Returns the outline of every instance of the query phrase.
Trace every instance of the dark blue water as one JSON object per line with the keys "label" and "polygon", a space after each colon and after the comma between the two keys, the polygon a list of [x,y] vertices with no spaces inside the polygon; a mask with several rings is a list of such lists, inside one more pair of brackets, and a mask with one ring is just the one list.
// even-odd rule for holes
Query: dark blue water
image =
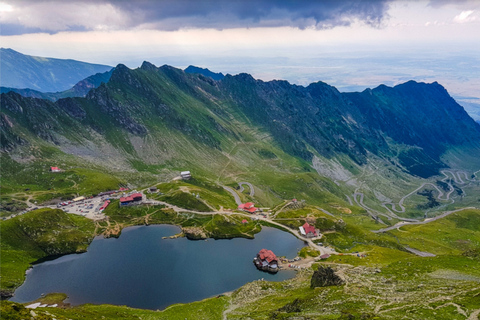
{"label": "dark blue water", "polygon": [[35,265],[28,273],[25,283],[15,291],[15,296],[10,300],[18,302],[28,302],[39,298],[42,293],[61,292],[65,293],[70,297],[67,301],[74,305],[86,303],[124,305],[137,308],[152,309],[162,309],[171,304],[191,302],[236,289],[248,282],[263,278],[270,281],[281,281],[294,276],[294,271],[283,270],[274,275],[259,271],[255,267],[252,261],[257,252],[263,248],[271,249],[277,256],[294,257],[304,243],[291,234],[272,228],[264,228],[253,240],[239,238],[228,240],[191,241],[185,238],[173,239],[162,239],[162,237],[174,235],[180,231],[178,227],[166,225],[132,227],[123,230],[119,239],[105,239],[98,237],[92,242],[86,253],[69,255]]}

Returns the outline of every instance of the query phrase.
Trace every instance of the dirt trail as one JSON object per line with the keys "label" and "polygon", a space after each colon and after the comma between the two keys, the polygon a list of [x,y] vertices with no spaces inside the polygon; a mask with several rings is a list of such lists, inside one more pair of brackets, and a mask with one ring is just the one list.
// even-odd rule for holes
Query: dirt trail
{"label": "dirt trail", "polygon": [[[230,306],[229,304],[228,308],[223,311],[222,318],[223,320],[227,320],[227,315],[239,307],[241,306],[237,304],[235,304],[230,301]],[[229,295],[231,294],[226,293]]]}
{"label": "dirt trail", "polygon": [[473,311],[470,315],[467,320],[476,320],[480,319],[480,309],[476,309],[478,310]]}

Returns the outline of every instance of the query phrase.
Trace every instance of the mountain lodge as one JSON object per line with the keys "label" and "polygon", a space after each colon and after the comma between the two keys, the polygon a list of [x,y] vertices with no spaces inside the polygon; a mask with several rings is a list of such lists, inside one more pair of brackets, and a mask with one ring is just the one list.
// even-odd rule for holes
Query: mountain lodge
{"label": "mountain lodge", "polygon": [[274,273],[278,272],[278,259],[274,253],[270,250],[265,249],[261,249],[253,261],[257,268],[258,269],[260,270],[269,272]]}
{"label": "mountain lodge", "polygon": [[248,202],[244,204],[240,204],[238,207],[239,210],[242,210],[249,213],[253,213],[252,214],[258,211],[259,209],[255,207],[254,208],[254,203],[250,202]]}
{"label": "mountain lodge", "polygon": [[310,238],[311,237],[316,237],[317,235],[317,231],[316,233],[315,227],[310,225],[306,222],[303,226],[299,227],[299,230],[301,234],[302,235]]}

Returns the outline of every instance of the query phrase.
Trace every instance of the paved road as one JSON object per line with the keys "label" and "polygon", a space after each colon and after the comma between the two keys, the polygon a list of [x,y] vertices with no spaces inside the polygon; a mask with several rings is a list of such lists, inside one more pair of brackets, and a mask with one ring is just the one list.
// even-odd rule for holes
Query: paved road
{"label": "paved road", "polygon": [[250,196],[253,197],[255,192],[254,191],[254,187],[251,183],[247,182],[239,182],[240,190],[238,191],[243,192],[244,190],[244,189],[242,185],[247,185],[250,189]]}
{"label": "paved road", "polygon": [[318,237],[310,238],[306,238],[299,234],[299,230],[296,230],[277,222],[269,219],[262,216],[257,216],[250,214],[227,211],[202,212],[191,210],[185,209],[162,201],[154,200],[147,200],[143,202],[146,204],[159,205],[163,205],[174,210],[175,212],[180,213],[191,213],[203,215],[221,214],[232,215],[232,214],[246,216],[244,217],[255,218],[276,225],[282,228],[287,230],[299,239],[308,243],[309,246],[316,250],[320,251],[321,254],[337,254],[334,250],[326,247],[320,246],[314,243],[313,240],[317,240],[321,239],[323,235]]}
{"label": "paved road", "polygon": [[237,205],[243,204],[242,203],[242,202],[239,196],[235,190],[231,188],[226,186],[222,186],[225,190],[232,194],[232,195],[234,198]]}
{"label": "paved road", "polygon": [[423,257],[434,257],[437,255],[428,252],[424,252],[411,248],[407,246],[405,249],[414,254]]}
{"label": "paved road", "polygon": [[335,217],[333,214],[322,208],[318,207],[315,207],[320,210],[324,213],[330,216]]}
{"label": "paved road", "polygon": [[[392,218],[385,214],[379,212],[370,208],[363,203],[364,198],[364,194],[362,193],[356,192],[353,194],[353,198],[354,200],[360,207],[364,208],[371,217],[380,223],[385,224],[382,220],[377,218],[379,214],[380,215],[387,217],[387,219],[391,220]],[[360,199],[356,198],[359,197]]]}
{"label": "paved road", "polygon": [[345,195],[351,207],[352,205],[353,207],[353,204],[351,198],[347,195]]}
{"label": "paved road", "polygon": [[445,182],[451,178],[447,173],[451,174],[455,183],[460,184],[465,184],[465,183],[460,175],[464,175],[466,181],[475,181],[467,177],[469,176],[465,171],[461,171],[455,172],[448,170],[444,170],[440,172],[445,176],[441,181],[447,183],[449,187],[449,191],[445,194],[445,198],[443,198],[444,192],[432,183],[424,183],[414,190],[400,199],[398,205],[401,209],[397,209],[395,204],[391,202],[382,204],[391,212],[389,208],[386,207],[386,205],[391,205],[391,210],[400,213],[404,213],[406,208],[402,205],[406,199],[417,192],[425,186],[429,185],[436,189],[438,193],[437,199],[443,201],[447,201],[451,200],[454,204],[454,199],[450,199],[450,195],[454,192],[454,189],[450,182]]}
{"label": "paved road", "polygon": [[468,209],[477,209],[474,207],[468,207],[464,208],[451,211],[444,212],[444,213],[433,218],[431,218],[421,221],[411,222],[403,221],[389,227],[377,230],[370,230],[375,233],[379,233],[388,231],[399,228],[406,225],[417,225],[429,223],[445,217],[453,213]]}

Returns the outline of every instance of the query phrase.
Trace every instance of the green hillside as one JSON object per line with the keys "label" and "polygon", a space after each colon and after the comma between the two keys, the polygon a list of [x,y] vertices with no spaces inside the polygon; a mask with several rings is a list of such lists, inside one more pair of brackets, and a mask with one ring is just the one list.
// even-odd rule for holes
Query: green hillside
{"label": "green hillside", "polygon": [[[90,90],[85,97],[66,98],[55,101],[23,97],[13,92],[2,94],[0,115],[1,153],[0,182],[2,217],[13,217],[0,223],[2,240],[1,249],[2,296],[7,296],[23,281],[26,268],[32,263],[47,256],[85,250],[95,233],[117,238],[127,226],[167,223],[182,226],[182,232],[177,235],[191,239],[244,237],[251,238],[266,224],[294,233],[307,221],[324,234],[300,253],[307,262],[294,279],[279,283],[255,281],[225,296],[185,305],[176,305],[159,312],[104,305],[89,305],[37,311],[39,315],[56,319],[105,318],[179,319],[202,317],[206,319],[397,319],[406,315],[414,319],[472,319],[480,308],[478,301],[480,272],[478,267],[480,186],[480,128],[438,83],[426,84],[411,81],[391,88],[383,85],[357,93],[342,93],[322,81],[303,87],[279,81],[262,82],[247,74],[229,75],[219,80],[167,66],[157,67],[145,61],[140,68],[132,70],[123,65],[117,65],[108,82]],[[105,218],[94,222],[59,210],[44,209],[17,216],[24,209],[120,188],[145,191],[150,203],[134,207],[120,207],[116,199],[104,212]],[[345,285],[312,289],[309,283],[319,264],[332,266]],[[253,202],[263,213],[253,217],[236,210],[239,202]],[[23,316],[27,311],[17,304],[2,301],[2,312]],[[320,261],[318,250],[335,249],[330,257]],[[180,180],[180,171],[192,172],[192,180]],[[149,186],[157,186],[159,193],[147,193]],[[48,298],[60,302],[65,297],[56,295]],[[62,172],[49,172],[51,166],[58,166]]]}
{"label": "green hillside", "polygon": [[[394,203],[423,183],[443,183],[442,169],[451,167],[454,175],[466,173],[463,180],[451,188],[476,188],[476,184],[465,179],[471,176],[480,154],[480,128],[439,84],[407,83],[391,88],[384,86],[358,93],[344,94],[320,81],[307,87],[292,85],[285,81],[262,82],[242,73],[216,81],[198,74],[189,74],[169,66],[156,67],[145,61],[140,68],[132,70],[122,65],[117,66],[108,83],[90,91],[86,98],[67,98],[53,102],[22,97],[13,93],[2,94],[1,135],[2,155],[23,166],[41,167],[51,163],[61,163],[70,168],[76,167],[104,173],[121,182],[140,187],[155,182],[167,181],[183,170],[189,170],[198,176],[229,186],[247,180],[259,188],[255,200],[265,207],[275,206],[290,198],[301,198],[312,204],[359,205],[381,219],[422,217],[422,206],[429,204],[417,195],[405,200],[408,210],[394,210],[393,214],[384,209],[385,203]],[[433,189],[433,196],[440,197],[430,211],[452,204],[450,197],[444,201]],[[5,176],[15,176],[15,164],[2,167]],[[359,191],[365,195],[363,204],[355,203],[354,193]],[[475,203],[471,192],[464,192],[463,202]],[[2,185],[7,194],[10,187],[7,179]],[[16,181],[22,185],[29,183],[21,178]],[[58,195],[72,192],[66,187]],[[455,191],[451,198],[462,196]],[[108,189],[101,185],[93,190]]]}

